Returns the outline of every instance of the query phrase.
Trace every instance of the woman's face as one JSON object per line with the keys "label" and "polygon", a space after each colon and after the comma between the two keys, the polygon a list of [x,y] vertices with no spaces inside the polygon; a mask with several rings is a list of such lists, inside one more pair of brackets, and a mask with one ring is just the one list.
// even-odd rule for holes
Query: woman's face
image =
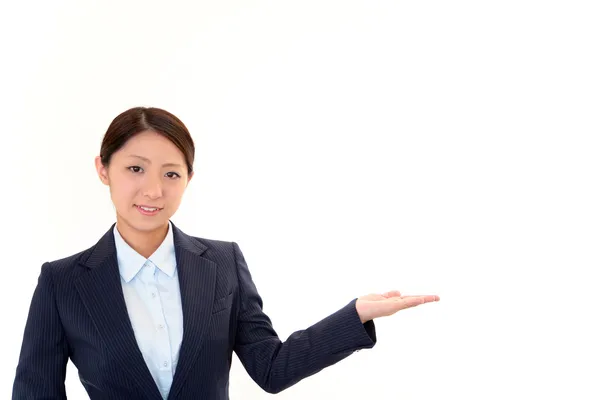
{"label": "woman's face", "polygon": [[96,167],[102,182],[110,187],[110,194],[117,213],[117,223],[124,223],[137,231],[151,231],[162,228],[166,225],[179,206],[184,192],[192,176],[188,174],[184,155],[170,140],[161,135],[151,131],[144,131],[131,138],[124,146],[112,155],[108,168],[103,167],[100,157],[96,157]]}

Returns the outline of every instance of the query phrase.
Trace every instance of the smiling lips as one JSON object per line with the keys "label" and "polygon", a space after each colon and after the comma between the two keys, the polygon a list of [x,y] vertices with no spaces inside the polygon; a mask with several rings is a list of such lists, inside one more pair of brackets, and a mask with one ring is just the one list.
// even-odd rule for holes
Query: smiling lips
{"label": "smiling lips", "polygon": [[144,215],[150,216],[155,215],[163,209],[158,207],[153,207],[141,205],[135,205],[139,212],[143,214]]}

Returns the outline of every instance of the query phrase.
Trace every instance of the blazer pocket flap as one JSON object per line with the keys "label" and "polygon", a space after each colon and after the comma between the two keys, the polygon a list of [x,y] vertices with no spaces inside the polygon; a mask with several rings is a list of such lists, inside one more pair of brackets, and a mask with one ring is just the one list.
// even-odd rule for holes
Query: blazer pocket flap
{"label": "blazer pocket flap", "polygon": [[216,313],[230,307],[232,303],[233,294],[233,290],[232,292],[225,296],[221,298],[215,300],[213,304],[213,313]]}

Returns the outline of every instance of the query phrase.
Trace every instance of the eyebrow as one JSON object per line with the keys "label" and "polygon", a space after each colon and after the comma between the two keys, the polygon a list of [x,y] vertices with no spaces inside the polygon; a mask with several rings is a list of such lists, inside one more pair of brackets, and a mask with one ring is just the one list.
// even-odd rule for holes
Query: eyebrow
{"label": "eyebrow", "polygon": [[[153,163],[148,158],[141,156],[132,154],[128,156],[140,159],[150,164]],[[184,166],[178,163],[166,163],[161,166],[166,167],[183,167]]]}

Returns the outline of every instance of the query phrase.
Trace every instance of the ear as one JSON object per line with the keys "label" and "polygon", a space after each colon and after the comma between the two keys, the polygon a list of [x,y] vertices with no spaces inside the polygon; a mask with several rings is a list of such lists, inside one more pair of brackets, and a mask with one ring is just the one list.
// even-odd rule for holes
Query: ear
{"label": "ear", "polygon": [[106,167],[102,164],[100,156],[96,156],[95,160],[95,164],[98,175],[103,184],[108,185],[109,185],[108,171]]}
{"label": "ear", "polygon": [[195,171],[192,171],[192,172],[188,174],[188,177],[186,187],[188,183],[189,184],[191,180],[194,175]]}

